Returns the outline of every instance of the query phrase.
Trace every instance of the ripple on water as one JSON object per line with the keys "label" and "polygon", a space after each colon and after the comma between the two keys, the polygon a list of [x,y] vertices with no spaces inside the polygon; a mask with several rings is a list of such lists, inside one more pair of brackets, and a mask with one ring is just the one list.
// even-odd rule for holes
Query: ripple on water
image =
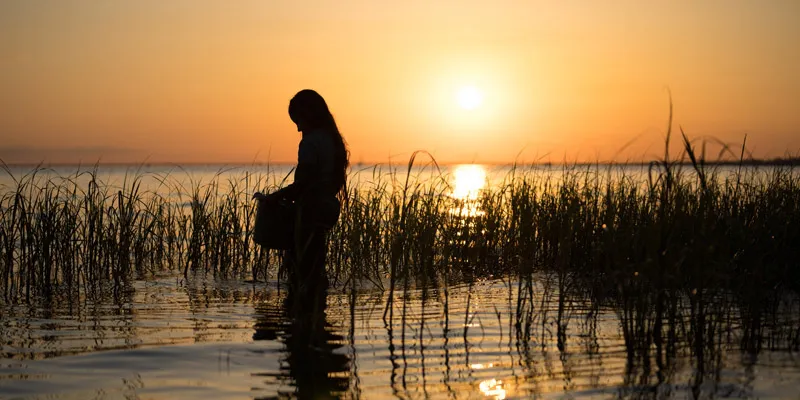
{"label": "ripple on water", "polygon": [[246,284],[238,282],[199,282],[179,285],[173,278],[137,283],[123,301],[8,308],[0,325],[3,360],[0,364],[0,397],[92,398],[96,397],[209,398],[271,397],[293,392],[298,382],[322,382],[345,396],[371,398],[514,398],[543,397],[604,398],[651,393],[664,397],[684,398],[697,391],[732,397],[781,397],[794,395],[800,387],[800,363],[791,351],[764,351],[749,357],[735,346],[738,331],[731,329],[732,342],[720,341],[709,366],[717,366],[714,374],[698,375],[697,363],[685,343],[678,343],[667,368],[658,369],[653,345],[633,354],[623,332],[619,311],[610,306],[594,307],[580,299],[536,298],[520,309],[515,291],[499,280],[451,287],[446,300],[434,290],[423,296],[419,290],[394,298],[390,319],[384,320],[387,294],[372,292],[358,294],[352,308],[349,294],[335,293],[329,295],[324,343],[306,347],[288,342],[293,322],[283,313],[283,297],[274,284]]}

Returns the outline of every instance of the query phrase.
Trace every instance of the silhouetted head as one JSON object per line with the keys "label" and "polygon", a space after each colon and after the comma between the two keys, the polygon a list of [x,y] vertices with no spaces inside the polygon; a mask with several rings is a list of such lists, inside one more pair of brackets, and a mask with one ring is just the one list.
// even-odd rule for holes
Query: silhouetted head
{"label": "silhouetted head", "polygon": [[335,174],[334,181],[338,192],[342,193],[345,187],[347,170],[349,163],[349,156],[346,144],[324,99],[320,94],[313,90],[309,89],[304,89],[297,93],[290,101],[288,110],[290,118],[297,126],[298,132],[303,132],[308,130],[319,129],[332,136],[336,148],[335,161]]}
{"label": "silhouetted head", "polygon": [[291,119],[297,126],[298,132],[310,129],[323,128],[330,128],[336,124],[323,97],[314,90],[306,89],[297,93],[291,100],[289,104],[289,114]]}

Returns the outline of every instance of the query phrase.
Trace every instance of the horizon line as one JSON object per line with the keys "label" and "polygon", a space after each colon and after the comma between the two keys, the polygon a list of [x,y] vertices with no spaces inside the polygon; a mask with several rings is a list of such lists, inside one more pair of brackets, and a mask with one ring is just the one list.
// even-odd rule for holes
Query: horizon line
{"label": "horizon line", "polygon": [[[167,161],[145,162],[96,162],[92,163],[76,162],[17,162],[7,163],[0,159],[0,164],[10,167],[69,167],[92,166],[106,167],[123,166],[262,166],[291,166],[296,165],[296,161],[286,162],[252,162],[232,161],[228,162],[218,161],[201,162],[197,161],[187,162],[171,162]],[[553,166],[622,165],[648,165],[654,163],[663,163],[664,160],[654,159],[653,160],[601,161],[561,161],[555,162],[549,161],[513,162],[505,161],[450,161],[440,162],[434,160],[436,164],[449,166],[456,165],[478,165],[501,166],[526,165]],[[747,158],[740,160],[704,160],[705,165],[736,165],[740,164],[749,165],[755,164],[766,165],[779,165],[783,164],[800,165],[800,157],[776,157],[772,158]],[[401,166],[407,166],[407,162],[384,162],[361,161],[350,163],[350,166],[374,166],[378,165]],[[670,161],[676,164],[692,164],[691,160],[687,159]],[[424,165],[431,162],[417,164]]]}

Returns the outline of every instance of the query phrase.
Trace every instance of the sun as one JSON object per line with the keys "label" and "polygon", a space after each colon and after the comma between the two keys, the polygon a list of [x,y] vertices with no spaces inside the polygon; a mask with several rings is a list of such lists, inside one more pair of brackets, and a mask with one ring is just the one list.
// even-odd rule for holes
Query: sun
{"label": "sun", "polygon": [[456,94],[456,99],[460,107],[466,110],[472,110],[478,108],[482,104],[483,100],[483,95],[481,91],[477,88],[473,86],[462,86]]}

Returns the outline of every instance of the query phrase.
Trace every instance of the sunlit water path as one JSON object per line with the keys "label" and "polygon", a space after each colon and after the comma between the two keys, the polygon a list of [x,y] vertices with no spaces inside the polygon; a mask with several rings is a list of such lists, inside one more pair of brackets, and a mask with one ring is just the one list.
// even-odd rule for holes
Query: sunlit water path
{"label": "sunlit water path", "polygon": [[[716,360],[717,370],[698,379],[697,363],[680,342],[677,357],[662,369],[629,357],[618,311],[610,307],[595,308],[580,300],[568,301],[559,324],[557,294],[538,284],[527,338],[520,336],[516,285],[498,279],[451,287],[448,292],[415,290],[396,296],[391,324],[384,323],[385,293],[331,293],[327,303],[326,346],[309,350],[289,344],[291,319],[282,312],[283,293],[275,283],[254,284],[237,281],[213,281],[197,277],[184,282],[174,278],[135,282],[127,293],[101,303],[68,304],[63,302],[6,308],[0,328],[3,358],[0,379],[0,398],[268,398],[295,392],[298,379],[305,385],[327,388],[344,397],[383,398],[539,398],[691,397],[692,393],[740,398],[792,398],[800,387],[800,360],[795,352],[764,349],[757,353],[741,351],[737,343],[741,336],[736,318],[720,318],[720,323],[730,325],[717,340],[716,352],[705,355]],[[319,360],[325,371],[308,372],[313,361]],[[565,327],[564,340],[558,340],[560,323]]]}

